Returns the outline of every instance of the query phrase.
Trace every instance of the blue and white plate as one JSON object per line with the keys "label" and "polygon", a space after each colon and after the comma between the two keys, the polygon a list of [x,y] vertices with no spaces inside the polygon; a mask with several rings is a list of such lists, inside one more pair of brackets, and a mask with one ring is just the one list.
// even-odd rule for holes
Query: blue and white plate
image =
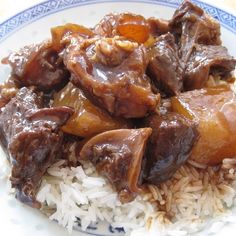
{"label": "blue and white plate", "polygon": [[[98,1],[92,0],[50,0],[34,6],[8,19],[0,24],[0,58],[6,56],[10,51],[15,50],[25,45],[41,41],[50,36],[50,27],[63,24],[67,22],[72,22],[84,25],[91,26],[95,24],[106,14],[112,12],[121,12],[128,11],[141,14],[148,17],[153,16],[168,19],[172,16],[175,8],[180,4],[181,0],[134,0],[130,1],[120,0],[116,1],[108,0],[102,0]],[[53,235],[62,236],[69,235],[66,230],[59,226],[55,222],[49,221],[47,217],[43,215],[38,211],[30,208],[20,203],[11,195],[7,194],[6,185],[5,181],[0,181],[0,229],[2,235],[21,236],[49,236]],[[224,45],[227,47],[232,55],[236,56],[236,49],[235,45],[236,39],[236,13],[229,13],[229,11],[220,9],[211,5],[198,1],[194,1],[214,17],[219,20],[222,26],[222,36]],[[71,236],[94,235],[100,236],[123,235],[122,229],[115,229],[108,225],[103,223],[99,223],[90,227],[86,232],[82,233],[79,228],[71,234]],[[226,235],[228,236],[235,235],[236,225],[232,224],[228,224],[221,227],[217,235]],[[0,83],[5,80],[9,71],[4,67],[0,65]],[[203,231],[200,235],[206,235]],[[236,212],[233,217],[236,219]]]}

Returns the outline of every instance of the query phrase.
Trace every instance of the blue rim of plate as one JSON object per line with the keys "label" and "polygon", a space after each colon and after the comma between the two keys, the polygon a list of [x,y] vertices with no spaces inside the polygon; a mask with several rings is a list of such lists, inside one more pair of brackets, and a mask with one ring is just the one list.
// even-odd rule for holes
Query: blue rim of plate
{"label": "blue rim of plate", "polygon": [[[62,11],[70,8],[87,5],[104,3],[121,2],[128,2],[127,0],[65,0],[47,0],[23,11],[17,14],[6,20],[0,24],[0,42],[4,40],[11,35],[23,27],[27,25],[48,15]],[[219,21],[221,25],[236,35],[236,15],[229,13],[226,11],[211,5],[198,0],[191,0]],[[177,8],[182,1],[183,0],[130,0],[129,2],[138,3],[154,4],[158,5],[167,6],[173,8]],[[88,234],[86,235],[101,236],[108,236],[110,235],[99,234],[90,231],[96,231],[97,227],[89,227],[87,231],[85,232],[77,228],[78,231]],[[113,228],[110,224],[108,227],[108,233],[112,234],[121,232],[121,228]]]}
{"label": "blue rim of plate", "polygon": [[[10,18],[0,24],[0,42],[2,41],[21,28],[26,25],[46,16],[67,9],[75,7],[101,3],[122,2],[127,2],[126,0],[120,0],[116,1],[112,0],[48,0],[38,4],[21,12]],[[236,34],[236,15],[229,13],[226,11],[206,3],[202,2],[198,0],[194,0],[192,1],[198,5],[215,18],[220,22],[222,26],[226,28],[233,33]],[[128,2],[140,3],[153,4],[162,5],[170,7],[175,8],[183,1],[181,0],[131,0]]]}

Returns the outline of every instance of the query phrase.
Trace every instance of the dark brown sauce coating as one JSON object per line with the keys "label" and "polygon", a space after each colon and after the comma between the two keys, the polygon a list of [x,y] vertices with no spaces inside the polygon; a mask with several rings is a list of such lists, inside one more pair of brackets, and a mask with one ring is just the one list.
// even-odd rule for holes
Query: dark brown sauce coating
{"label": "dark brown sauce coating", "polygon": [[141,170],[142,161],[145,149],[146,143],[152,131],[150,128],[143,128],[139,129],[123,129],[105,132],[96,136],[87,142],[82,149],[80,153],[80,158],[85,159],[89,159],[96,167],[97,171],[108,178],[118,191],[121,202],[128,202],[134,199],[137,193],[141,191],[139,181]]}
{"label": "dark brown sauce coating", "polygon": [[40,207],[40,204],[36,201],[35,196],[40,183],[41,178],[47,169],[53,162],[59,153],[60,147],[62,143],[63,134],[59,129],[60,126],[64,124],[73,112],[70,108],[65,107],[57,108],[45,108],[41,109],[42,101],[37,95],[27,88],[22,88],[12,100],[5,106],[0,115],[0,130],[1,142],[8,154],[12,165],[11,182],[13,187],[17,189],[16,197],[23,202],[34,207]]}
{"label": "dark brown sauce coating", "polygon": [[178,48],[175,42],[174,36],[169,33],[158,37],[158,38],[153,47],[149,49],[149,53],[152,58],[149,63],[148,68],[148,73],[150,77],[154,82],[157,88],[159,88],[161,92],[168,96],[173,96],[179,94],[183,89],[183,67],[178,55]]}
{"label": "dark brown sauce coating", "polygon": [[183,116],[175,113],[168,113],[163,116],[156,115],[152,115],[144,120],[144,126],[151,127],[153,131],[151,135],[147,145],[145,163],[144,174],[144,178],[145,182],[154,184],[158,184],[163,182],[171,178],[174,174],[186,161],[189,157],[191,153],[192,148],[198,138],[198,132],[195,124]]}
{"label": "dark brown sauce coating", "polygon": [[145,47],[136,43],[118,38],[106,38],[102,39],[96,39],[92,42],[89,40],[85,40],[75,45],[73,44],[68,47],[64,56],[64,63],[73,75],[72,83],[81,88],[90,99],[96,104],[107,111],[112,115],[127,118],[135,118],[142,117],[150,112],[155,110],[160,98],[152,92],[149,79],[145,73],[148,60]]}
{"label": "dark brown sauce coating", "polygon": [[68,80],[70,75],[64,66],[62,61],[59,57],[57,52],[52,48],[51,42],[47,41],[37,45],[26,46],[18,52],[9,54],[9,57],[3,60],[4,64],[9,64],[12,68],[12,74],[16,82],[21,86],[36,86],[37,90],[47,91],[54,90],[63,87]]}

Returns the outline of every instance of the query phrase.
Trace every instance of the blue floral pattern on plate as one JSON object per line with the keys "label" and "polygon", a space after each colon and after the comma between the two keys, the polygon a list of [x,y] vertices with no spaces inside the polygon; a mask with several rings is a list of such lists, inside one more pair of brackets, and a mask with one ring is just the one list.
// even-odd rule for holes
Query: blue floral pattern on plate
{"label": "blue floral pattern on plate", "polygon": [[[110,0],[53,0],[49,0],[34,6],[14,16],[0,24],[0,41],[2,40],[18,29],[25,25],[43,17],[50,14],[69,8],[97,3],[113,2]],[[232,32],[236,34],[236,16],[218,8],[212,6],[206,3],[196,0],[194,2],[204,9],[214,17],[220,21],[223,26]],[[138,2],[156,4],[163,5],[175,8],[183,1],[181,0],[135,0],[132,2]],[[125,2],[125,0],[120,0],[117,2]]]}

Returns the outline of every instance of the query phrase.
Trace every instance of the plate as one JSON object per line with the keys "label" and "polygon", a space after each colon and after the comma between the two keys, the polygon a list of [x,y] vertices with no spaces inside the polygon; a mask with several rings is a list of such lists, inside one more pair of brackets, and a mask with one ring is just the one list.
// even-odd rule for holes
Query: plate
{"label": "plate", "polygon": [[[119,1],[105,0],[98,1],[90,0],[50,0],[34,6],[19,13],[0,24],[0,58],[2,58],[10,52],[28,44],[39,42],[50,36],[50,27],[63,24],[67,22],[71,22],[89,26],[93,26],[106,14],[110,12],[120,12],[129,11],[135,13],[141,14],[147,17],[152,16],[167,19],[171,17],[175,9],[181,1],[179,0],[134,0],[130,1],[118,0]],[[56,222],[50,221],[38,211],[30,208],[17,201],[13,196],[8,194],[5,180],[0,180],[0,196],[1,200],[0,209],[1,232],[5,232],[9,235],[37,236],[42,235],[46,236],[53,235],[61,236],[69,235],[66,230],[56,224]],[[236,56],[236,48],[232,42],[236,42],[236,14],[230,12],[199,1],[194,1],[214,17],[219,20],[222,26],[222,35],[223,43],[229,50],[232,55]],[[110,225],[103,223],[99,223],[90,227],[86,232],[82,232],[79,228],[70,235],[75,236],[97,235],[98,236],[123,235],[122,229],[113,229]],[[225,224],[225,219],[219,219],[224,223],[216,225],[215,235],[234,235],[236,228],[236,211],[232,211],[234,212],[229,221],[230,223]],[[0,65],[0,82],[3,82],[9,72],[9,68]],[[4,158],[4,154],[0,152],[1,158]],[[200,235],[207,235],[201,231]]]}

